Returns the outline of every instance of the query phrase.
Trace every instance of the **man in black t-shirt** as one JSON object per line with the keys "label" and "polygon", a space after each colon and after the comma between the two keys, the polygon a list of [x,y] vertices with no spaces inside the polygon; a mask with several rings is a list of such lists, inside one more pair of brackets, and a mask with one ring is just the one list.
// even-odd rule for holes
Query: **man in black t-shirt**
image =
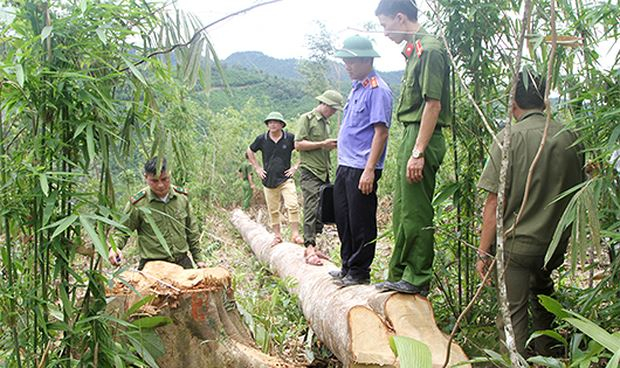
{"label": "man in black t-shirt", "polygon": [[[280,112],[272,112],[265,118],[264,122],[268,127],[268,131],[258,136],[247,150],[248,159],[258,175],[262,180],[267,207],[270,217],[270,223],[275,234],[273,245],[282,242],[280,227],[280,212],[281,198],[285,199],[284,204],[287,210],[292,234],[292,242],[303,245],[303,240],[299,234],[299,208],[294,180],[292,178],[299,166],[299,162],[291,167],[291,156],[294,149],[294,135],[283,130],[287,123]],[[255,152],[262,151],[262,167],[257,163]]]}

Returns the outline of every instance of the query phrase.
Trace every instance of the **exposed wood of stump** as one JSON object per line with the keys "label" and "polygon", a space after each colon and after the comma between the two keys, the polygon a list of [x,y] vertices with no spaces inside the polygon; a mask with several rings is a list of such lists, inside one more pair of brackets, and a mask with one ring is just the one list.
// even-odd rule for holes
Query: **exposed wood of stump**
{"label": "exposed wood of stump", "polygon": [[[253,221],[240,210],[234,210],[231,220],[260,261],[269,264],[273,271],[282,278],[291,277],[297,281],[290,291],[298,295],[303,313],[315,333],[346,367],[398,367],[399,363],[389,347],[389,337],[395,335],[411,337],[427,344],[432,353],[433,367],[441,367],[445,360],[448,344],[448,338],[436,325],[432,307],[427,298],[390,292],[380,292],[372,286],[364,285],[341,288],[335,285],[327,272],[332,269],[338,269],[334,264],[327,262],[322,266],[307,265],[304,260],[302,247],[291,243],[282,243],[271,247],[273,236],[262,226]],[[459,345],[452,343],[450,365],[468,360]]]}
{"label": "exposed wood of stump", "polygon": [[137,295],[125,284],[118,282],[108,294],[114,298],[107,308],[120,314],[147,295],[155,295],[153,302],[141,308],[139,314],[144,314],[170,317],[174,323],[155,328],[163,343],[166,353],[156,361],[163,368],[224,367],[236,368],[241,367],[255,368],[280,367],[293,367],[279,359],[267,355],[256,349],[253,341],[238,312],[230,282],[230,275],[227,270],[219,267],[202,269],[186,270],[177,265],[165,262],[148,262],[143,271],[128,271],[119,276],[141,294]]}

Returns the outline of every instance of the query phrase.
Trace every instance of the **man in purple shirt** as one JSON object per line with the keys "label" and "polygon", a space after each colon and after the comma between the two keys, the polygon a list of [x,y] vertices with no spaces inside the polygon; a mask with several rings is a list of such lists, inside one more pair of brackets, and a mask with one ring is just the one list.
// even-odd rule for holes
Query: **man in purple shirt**
{"label": "man in purple shirt", "polygon": [[343,59],[348,73],[353,82],[338,137],[338,164],[334,186],[335,217],[341,244],[341,252],[342,266],[340,271],[331,271],[330,275],[335,278],[335,283],[345,286],[370,283],[370,266],[374,257],[377,234],[376,215],[377,202],[376,189],[383,167],[392,112],[392,94],[390,88],[376,73],[373,68],[374,58],[379,56],[368,39],[356,35],[346,39],[342,48],[336,52],[335,56]]}

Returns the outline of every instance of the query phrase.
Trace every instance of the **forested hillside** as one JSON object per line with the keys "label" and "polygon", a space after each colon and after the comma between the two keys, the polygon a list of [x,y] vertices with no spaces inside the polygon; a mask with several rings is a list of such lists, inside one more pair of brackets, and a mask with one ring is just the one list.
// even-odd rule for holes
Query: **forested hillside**
{"label": "forested hillside", "polygon": [[[213,72],[213,84],[209,94],[208,103],[212,110],[218,112],[229,106],[239,110],[246,104],[251,101],[265,110],[274,110],[281,111],[287,119],[295,118],[300,114],[313,108],[316,102],[313,96],[308,95],[304,86],[307,82],[298,70],[300,61],[296,59],[277,59],[266,55],[260,52],[239,52],[231,55],[222,61],[224,74],[219,74],[214,67]],[[351,83],[342,63],[330,62],[327,78],[332,87],[347,95]],[[392,72],[378,72],[390,86],[396,99],[399,93],[402,71]],[[228,88],[224,83],[225,79]]]}

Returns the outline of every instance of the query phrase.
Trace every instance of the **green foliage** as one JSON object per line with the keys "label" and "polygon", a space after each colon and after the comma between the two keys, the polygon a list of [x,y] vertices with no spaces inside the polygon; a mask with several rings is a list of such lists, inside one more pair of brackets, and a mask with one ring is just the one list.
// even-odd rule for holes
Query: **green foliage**
{"label": "green foliage", "polygon": [[331,34],[327,30],[324,24],[317,22],[318,30],[317,34],[310,34],[306,35],[306,39],[310,53],[309,59],[301,61],[298,67],[298,71],[304,78],[304,93],[311,96],[317,96],[327,89],[334,88],[328,79],[330,62],[329,57],[333,56],[334,50]]}
{"label": "green foliage", "polygon": [[[144,366],[143,360],[156,367],[149,347],[157,343],[146,329],[133,325],[124,336],[131,345],[121,346],[112,331],[116,324],[127,326],[105,315],[105,278],[99,267],[107,262],[107,240],[111,227],[120,227],[120,208],[116,208],[117,190],[124,175],[115,175],[140,165],[146,157],[168,155],[178,182],[189,181],[196,170],[189,159],[195,138],[192,130],[199,114],[195,103],[185,100],[189,92],[200,80],[203,90],[209,86],[205,71],[200,68],[199,56],[211,46],[201,35],[188,45],[174,48],[174,65],[149,56],[178,43],[186,43],[198,24],[194,18],[178,14],[173,18],[162,13],[155,4],[124,2],[116,4],[71,1],[51,4],[39,1],[14,1],[9,9],[15,15],[0,23],[0,182],[1,258],[3,275],[0,279],[0,334],[0,358],[7,367],[55,365],[68,366]],[[145,319],[137,324],[155,323]]]}
{"label": "green foliage", "polygon": [[[269,353],[284,347],[286,341],[306,333],[308,329],[303,316],[298,306],[297,298],[287,291],[294,285],[292,280],[283,280],[269,274],[267,269],[259,269],[258,288],[254,291],[239,295],[240,303],[245,306],[240,310],[256,342],[263,352]],[[235,275],[235,277],[243,277],[244,275]]]}
{"label": "green foliage", "polygon": [[432,355],[428,346],[420,341],[411,338],[400,336],[390,336],[390,347],[397,357],[401,366],[406,367],[430,368],[433,366],[432,361]]}

